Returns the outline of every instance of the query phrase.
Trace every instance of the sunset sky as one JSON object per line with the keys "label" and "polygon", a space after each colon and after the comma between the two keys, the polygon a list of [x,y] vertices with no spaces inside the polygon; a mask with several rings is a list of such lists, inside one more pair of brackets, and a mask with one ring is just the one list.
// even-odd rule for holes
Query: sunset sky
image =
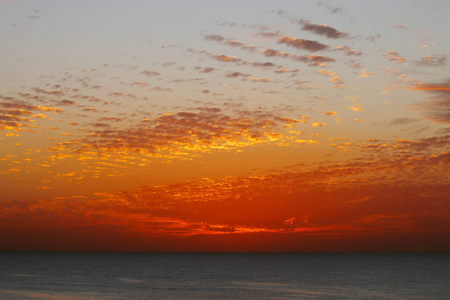
{"label": "sunset sky", "polygon": [[206,1],[156,0],[152,1],[0,0],[0,250],[131,251],[450,251],[450,1]]}

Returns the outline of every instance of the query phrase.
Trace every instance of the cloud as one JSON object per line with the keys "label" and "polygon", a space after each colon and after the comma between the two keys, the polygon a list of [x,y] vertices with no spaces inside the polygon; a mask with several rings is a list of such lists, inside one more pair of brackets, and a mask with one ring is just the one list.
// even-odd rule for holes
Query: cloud
{"label": "cloud", "polygon": [[428,98],[428,102],[423,102],[412,105],[423,113],[425,117],[433,121],[440,123],[450,124],[450,79],[445,82],[424,84],[419,84],[412,86],[408,87],[408,89],[421,91],[425,91],[428,93],[433,94],[433,96]]}
{"label": "cloud", "polygon": [[200,67],[196,67],[197,71],[198,69],[200,73],[209,73],[214,71],[217,69],[210,67],[206,67],[204,68]]}
{"label": "cloud", "polygon": [[[322,66],[327,62],[334,62],[334,58],[318,55],[310,55],[298,56],[292,53],[286,52],[282,52],[278,50],[269,48],[257,50],[259,47],[252,45],[249,46],[242,42],[238,42],[218,35],[207,35],[205,39],[218,42],[222,44],[240,48],[240,49],[252,52],[257,51],[267,57],[276,57],[289,58],[293,60],[303,62],[313,66]],[[278,40],[279,43],[302,49],[313,51],[318,51],[330,47],[314,41],[304,40],[300,40],[289,37],[285,37],[281,36]],[[190,52],[194,52],[205,53],[216,60],[237,62],[242,61],[237,58],[223,55],[219,56],[204,51],[200,51],[189,49]],[[271,67],[276,66],[270,62],[263,63],[243,61],[242,64],[251,65],[257,67]]]}
{"label": "cloud", "polygon": [[243,64],[250,65],[254,67],[270,68],[275,67],[275,64],[271,62],[264,62],[266,63],[258,62],[252,62],[254,61],[249,62],[245,61],[244,63],[243,61]]}
{"label": "cloud", "polygon": [[334,28],[325,24],[314,24],[307,20],[303,19],[298,19],[290,18],[291,22],[301,25],[301,30],[311,32],[318,35],[333,39],[340,39],[348,37],[350,35],[347,33],[341,32]]}
{"label": "cloud", "polygon": [[220,42],[224,41],[225,39],[223,36],[219,35],[206,35],[205,38],[205,40],[211,41]]}
{"label": "cloud", "polygon": [[320,43],[312,40],[297,39],[290,37],[286,36],[282,36],[278,39],[277,43],[281,44],[285,44],[288,46],[293,47],[297,49],[305,50],[313,52],[324,50],[329,48],[329,46]]}
{"label": "cloud", "polygon": [[0,102],[0,107],[9,108],[15,108],[28,110],[47,111],[51,111],[57,113],[63,112],[65,110],[63,109],[62,109],[54,107],[38,106],[20,103],[2,102]]}
{"label": "cloud", "polygon": [[[228,40],[224,43],[226,44],[233,47],[244,47],[246,46],[243,42],[235,40]],[[254,48],[251,46],[247,46],[248,47]]]}
{"label": "cloud", "polygon": [[345,46],[337,46],[335,49],[339,51],[345,52],[346,55],[351,56],[358,56],[362,55],[362,53],[354,50],[349,47]]}
{"label": "cloud", "polygon": [[445,55],[440,55],[430,56],[428,55],[423,57],[422,56],[421,60],[416,62],[416,64],[420,66],[433,67],[445,67],[447,64],[447,56]]}
{"label": "cloud", "polygon": [[246,74],[239,72],[233,72],[226,74],[225,77],[230,78],[243,77],[247,77],[252,75],[250,74]]}
{"label": "cloud", "polygon": [[[359,156],[353,156],[346,162],[324,162],[320,164],[296,165],[259,174],[206,178],[163,185],[147,185],[114,193],[97,193],[93,196],[58,197],[43,199],[38,198],[0,201],[0,249],[26,244],[29,250],[35,250],[50,241],[65,248],[65,241],[76,240],[75,244],[68,243],[70,249],[58,248],[64,250],[73,250],[74,245],[92,251],[96,240],[106,244],[102,250],[142,250],[144,241],[150,241],[145,249],[156,249],[169,238],[178,239],[177,247],[157,249],[188,250],[190,238],[218,237],[218,241],[224,242],[228,235],[237,239],[239,247],[259,234],[273,234],[261,236],[262,244],[272,241],[283,241],[284,246],[300,239],[299,245],[305,244],[305,239],[332,240],[331,247],[321,245],[318,249],[335,251],[338,245],[354,245],[355,236],[366,237],[366,242],[358,243],[357,250],[364,246],[373,251],[374,239],[378,245],[380,236],[395,239],[408,233],[408,238],[398,242],[404,250],[423,249],[422,241],[412,248],[410,244],[404,245],[405,241],[416,241],[419,235],[440,234],[436,242],[439,249],[448,251],[447,239],[449,222],[448,181],[450,136],[438,136],[423,139],[390,141],[364,140],[356,144],[337,138],[332,141],[338,151],[358,151]],[[179,132],[184,129],[195,130],[200,127],[209,132],[223,128],[251,129],[249,133],[265,126],[267,134],[273,132],[271,122],[281,125],[299,121],[294,119],[279,118],[269,112],[241,111],[234,117],[215,107],[202,107],[192,111],[161,115],[150,121],[151,127],[130,126],[127,137],[145,145],[157,142],[156,134]],[[101,135],[106,141],[120,131],[109,128],[95,128]],[[313,140],[298,140],[303,146],[316,147]],[[391,244],[382,243],[384,251],[392,251]],[[74,177],[73,172],[59,174],[66,178]],[[42,238],[48,231],[52,233],[50,239]],[[195,249],[203,250],[201,241]],[[91,236],[96,229],[98,234]],[[186,147],[182,140],[180,146]]]}
{"label": "cloud", "polygon": [[273,80],[272,79],[264,78],[252,78],[252,80],[251,78],[252,82],[273,82]]}
{"label": "cloud", "polygon": [[150,91],[163,92],[171,92],[174,90],[170,88],[165,88],[158,86],[154,87],[151,87],[153,88],[149,89]]}
{"label": "cloud", "polygon": [[418,119],[413,118],[409,118],[405,117],[407,118],[396,118],[392,120],[391,120],[390,124],[393,125],[404,125],[412,123],[419,121]]}
{"label": "cloud", "polygon": [[136,86],[147,86],[148,84],[147,82],[139,81],[140,82],[135,82],[131,83],[131,85]]}
{"label": "cloud", "polygon": [[363,69],[360,76],[361,78],[365,78],[369,76],[374,74],[374,73],[365,69]]}
{"label": "cloud", "polygon": [[330,78],[329,81],[335,84],[341,84],[345,83],[337,76],[333,76],[335,77]]}
{"label": "cloud", "polygon": [[299,71],[299,69],[289,69],[281,68],[283,69],[276,70],[273,72],[278,73],[295,73]]}
{"label": "cloud", "polygon": [[320,66],[324,66],[324,63],[330,62],[334,62],[336,60],[330,57],[319,55],[308,55],[306,56],[296,57],[295,60],[300,61],[302,61],[311,65]]}
{"label": "cloud", "polygon": [[[180,111],[176,113],[161,114],[153,119],[144,119],[138,125],[125,129],[101,128],[110,126],[106,123],[97,122],[82,141],[84,145],[78,149],[71,149],[75,151],[93,151],[104,152],[125,151],[143,153],[155,155],[160,151],[167,151],[173,155],[184,153],[197,153],[210,152],[216,149],[236,149],[248,145],[273,141],[283,138],[284,128],[291,127],[296,123],[300,123],[300,120],[279,117],[274,113],[259,111],[244,111],[234,110],[234,114],[227,114],[220,109],[207,109],[197,108],[192,111]],[[257,79],[254,81],[266,81],[266,79]]]}
{"label": "cloud", "polygon": [[324,36],[328,38],[335,39],[339,39],[344,38],[349,36],[349,34],[348,33],[344,33],[337,30],[336,29],[325,24],[313,24],[305,21],[302,27],[302,30],[312,32],[318,35]]}
{"label": "cloud", "polygon": [[398,63],[402,63],[406,62],[406,59],[400,56],[398,52],[394,51],[389,51],[389,52],[382,54],[387,57],[389,61],[394,61]]}
{"label": "cloud", "polygon": [[359,112],[365,110],[361,107],[360,106],[357,102],[354,106],[349,107],[349,109],[354,111],[357,112]]}
{"label": "cloud", "polygon": [[328,5],[330,4],[324,3],[319,1],[318,3],[317,1],[317,5],[322,6],[324,6],[330,13],[335,14],[344,14],[346,13],[345,10],[339,7],[335,7]]}
{"label": "cloud", "polygon": [[37,93],[50,95],[57,96],[63,96],[63,92],[59,90],[46,90],[39,88],[32,88],[33,91]]}
{"label": "cloud", "polygon": [[393,26],[399,28],[406,28],[407,26],[407,24],[405,23],[394,23]]}
{"label": "cloud", "polygon": [[241,60],[233,56],[232,58],[232,56],[222,55],[214,55],[211,57],[219,61],[226,62],[237,62]]}
{"label": "cloud", "polygon": [[139,73],[142,74],[143,74],[149,77],[152,77],[160,75],[160,73],[152,71],[145,70]]}
{"label": "cloud", "polygon": [[268,57],[276,57],[274,56],[283,57],[294,57],[296,56],[292,54],[287,52],[281,52],[277,50],[273,49],[265,49],[260,51],[262,54]]}
{"label": "cloud", "polygon": [[320,70],[318,71],[317,72],[317,73],[328,76],[333,76],[337,74],[328,70]]}
{"label": "cloud", "polygon": [[259,32],[254,34],[254,35],[263,37],[262,38],[257,40],[263,40],[274,41],[278,40],[278,37],[281,36],[281,33],[278,31],[275,32]]}
{"label": "cloud", "polygon": [[52,100],[52,103],[53,101],[55,105],[60,106],[78,106],[78,105],[75,101],[71,100],[64,99],[62,100]]}

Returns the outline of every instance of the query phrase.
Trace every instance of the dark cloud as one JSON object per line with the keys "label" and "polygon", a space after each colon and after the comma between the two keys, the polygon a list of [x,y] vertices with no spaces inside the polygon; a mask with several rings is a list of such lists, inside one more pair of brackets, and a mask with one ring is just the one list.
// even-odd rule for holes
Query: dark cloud
{"label": "dark cloud", "polygon": [[60,106],[69,106],[76,105],[74,106],[78,105],[75,101],[71,100],[67,100],[66,99],[62,100],[53,100],[55,103],[55,105]]}
{"label": "dark cloud", "polygon": [[279,45],[280,44],[285,44],[289,46],[293,47],[297,49],[306,50],[313,52],[324,50],[329,48],[329,46],[320,43],[312,40],[296,39],[291,37],[285,36],[281,36],[278,40]]}
{"label": "dark cloud", "polygon": [[327,25],[319,24],[312,24],[307,22],[303,24],[302,29],[303,30],[312,32],[318,35],[325,36],[329,38],[335,39],[339,39],[347,37],[350,34],[341,32]]}
{"label": "dark cloud", "polygon": [[219,35],[206,35],[205,38],[205,40],[211,41],[220,42],[224,41],[225,39],[223,36]]}
{"label": "dark cloud", "polygon": [[275,67],[275,64],[270,62],[266,62],[264,63],[260,62],[256,62],[250,61],[252,62],[245,62],[242,64],[250,65],[254,67],[270,68]]}
{"label": "dark cloud", "polygon": [[[288,58],[306,63],[310,65],[321,65],[326,62],[331,62],[335,61],[333,58],[316,55],[312,55],[298,56],[292,53],[286,52],[282,52],[276,49],[266,48],[257,51],[266,57],[279,57]],[[315,41],[295,39],[290,37],[283,36],[278,39],[278,44],[283,44],[300,49],[312,51],[318,51],[329,48],[329,46],[319,43]],[[253,45],[246,45],[246,43],[234,41],[230,39],[226,39],[221,36],[215,35],[208,35],[207,38],[213,41],[217,41],[223,44],[238,47],[243,50],[254,52],[256,52],[258,47]],[[187,51],[194,52],[205,53],[214,59],[229,62],[239,62],[241,60],[234,57],[223,55],[218,56],[204,51],[196,51],[191,49]],[[245,61],[240,64],[252,65],[256,67],[274,67],[275,65],[270,62],[263,63],[255,62],[249,62]]]}
{"label": "dark cloud", "polygon": [[312,65],[320,66],[324,64],[324,63],[333,62],[336,60],[330,57],[319,55],[306,55],[308,56],[304,56],[296,57],[295,60],[304,62],[309,64]]}

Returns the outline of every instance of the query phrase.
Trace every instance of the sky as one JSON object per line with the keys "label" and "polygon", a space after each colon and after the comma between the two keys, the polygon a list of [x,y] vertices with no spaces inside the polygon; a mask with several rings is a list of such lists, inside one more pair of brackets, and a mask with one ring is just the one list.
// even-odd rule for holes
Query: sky
{"label": "sky", "polygon": [[450,251],[450,75],[449,68],[450,36],[450,1],[254,1],[158,0],[150,1],[0,0],[0,251],[26,251],[301,252]]}

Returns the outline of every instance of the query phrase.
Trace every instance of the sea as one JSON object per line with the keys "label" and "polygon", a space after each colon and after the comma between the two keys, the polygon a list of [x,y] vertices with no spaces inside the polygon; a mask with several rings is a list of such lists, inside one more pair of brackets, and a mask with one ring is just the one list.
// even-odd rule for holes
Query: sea
{"label": "sea", "polygon": [[37,252],[0,252],[0,299],[45,299],[60,300],[89,299],[287,299],[450,299],[450,253],[298,253],[294,254],[280,253],[69,253]]}

